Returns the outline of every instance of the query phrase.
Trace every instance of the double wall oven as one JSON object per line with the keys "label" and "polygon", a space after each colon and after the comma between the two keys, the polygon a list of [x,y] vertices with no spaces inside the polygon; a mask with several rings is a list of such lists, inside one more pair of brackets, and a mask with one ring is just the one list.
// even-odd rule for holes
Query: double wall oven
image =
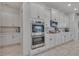
{"label": "double wall oven", "polygon": [[45,39],[44,34],[44,21],[42,20],[33,20],[32,23],[32,49],[34,49],[39,48],[44,46],[45,41],[44,37]]}

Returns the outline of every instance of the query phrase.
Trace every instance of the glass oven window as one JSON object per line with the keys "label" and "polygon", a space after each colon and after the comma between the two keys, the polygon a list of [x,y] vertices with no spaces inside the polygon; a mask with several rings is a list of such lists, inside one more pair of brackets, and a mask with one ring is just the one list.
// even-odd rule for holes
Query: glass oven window
{"label": "glass oven window", "polygon": [[44,32],[44,25],[32,25],[32,32]]}
{"label": "glass oven window", "polygon": [[44,37],[36,37],[38,38],[33,38],[32,45],[36,45],[39,44],[44,43]]}

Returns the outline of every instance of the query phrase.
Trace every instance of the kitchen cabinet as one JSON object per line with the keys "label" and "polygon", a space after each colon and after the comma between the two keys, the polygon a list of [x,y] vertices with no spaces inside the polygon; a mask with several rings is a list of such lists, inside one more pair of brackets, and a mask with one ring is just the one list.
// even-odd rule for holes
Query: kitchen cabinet
{"label": "kitchen cabinet", "polygon": [[53,47],[57,45],[56,41],[57,41],[56,37],[58,36],[55,34],[50,34],[50,39],[49,37],[50,43],[49,41],[50,47]]}
{"label": "kitchen cabinet", "polygon": [[66,37],[65,32],[62,32],[61,35],[61,39],[62,43],[65,43],[65,39]]}
{"label": "kitchen cabinet", "polygon": [[4,46],[9,45],[20,43],[20,34],[18,33],[1,33],[0,36],[0,43],[1,41],[0,46]]}
{"label": "kitchen cabinet", "polygon": [[70,30],[70,40],[74,40],[74,36],[72,30]]}
{"label": "kitchen cabinet", "polygon": [[19,16],[15,14],[16,15],[12,15],[12,19],[13,17],[12,22],[12,26],[20,26],[20,21]]}
{"label": "kitchen cabinet", "polygon": [[64,31],[62,35],[64,36],[62,36],[63,42],[64,44],[67,40],[67,36],[65,32]]}
{"label": "kitchen cabinet", "polygon": [[56,46],[56,39],[57,41],[55,34],[54,35],[50,34],[49,34],[45,36],[45,40],[46,48],[50,48]]}
{"label": "kitchen cabinet", "polygon": [[49,48],[54,47],[58,45],[62,44],[71,40],[70,37],[70,32],[59,32],[61,33],[51,34],[50,34],[48,38],[46,36],[46,39],[49,39],[47,45]]}
{"label": "kitchen cabinet", "polygon": [[48,43],[47,44],[49,48],[54,47],[58,45],[63,43],[63,40],[61,35],[63,34],[59,33],[56,33],[54,34],[49,34],[49,38],[46,39],[48,39]]}
{"label": "kitchen cabinet", "polygon": [[56,41],[57,39],[56,43],[57,45],[61,44],[63,40],[61,31],[60,33],[57,33],[57,36],[56,39],[57,37]]}
{"label": "kitchen cabinet", "polygon": [[45,6],[41,7],[40,7],[39,11],[39,15],[41,19],[45,20],[49,20],[50,18],[50,9],[45,7]]}
{"label": "kitchen cabinet", "polygon": [[50,12],[49,8],[47,8],[43,5],[39,4],[31,3],[31,17],[33,18],[37,18],[38,16],[43,20],[48,20],[50,16]]}
{"label": "kitchen cabinet", "polygon": [[0,17],[1,21],[2,19],[1,23],[2,21],[2,26],[19,26],[19,20],[20,22],[19,17],[19,15],[14,13],[6,12],[0,12],[1,19]]}
{"label": "kitchen cabinet", "polygon": [[38,17],[39,6],[36,5],[38,4],[35,4],[31,3],[31,7],[30,5],[31,9],[30,8],[31,13],[31,17],[33,17],[31,18]]}
{"label": "kitchen cabinet", "polygon": [[60,13],[59,19],[59,23],[58,27],[61,28],[65,28],[66,27],[66,23],[64,14]]}
{"label": "kitchen cabinet", "polygon": [[13,44],[20,43],[21,41],[20,37],[20,33],[14,33],[13,32],[12,37]]}
{"label": "kitchen cabinet", "polygon": [[52,15],[51,13],[52,19],[52,20],[56,20],[54,19],[58,18],[58,11],[57,10],[52,8],[51,11]]}
{"label": "kitchen cabinet", "polygon": [[49,44],[50,42],[50,48],[55,46],[56,44],[56,40],[57,39],[53,38],[48,39],[50,40]]}
{"label": "kitchen cabinet", "polygon": [[65,19],[66,27],[69,27],[69,18],[66,14]]}
{"label": "kitchen cabinet", "polygon": [[68,32],[66,32],[62,35],[64,35],[64,42],[70,41],[70,33]]}
{"label": "kitchen cabinet", "polygon": [[2,43],[0,46],[3,46],[11,44],[10,40],[12,40],[11,34],[9,33],[10,34],[6,33],[2,33],[1,35],[2,39],[0,39],[0,40]]}
{"label": "kitchen cabinet", "polygon": [[50,43],[49,45],[50,41],[50,38],[48,34],[45,34],[45,44],[46,48],[50,48]]}
{"label": "kitchen cabinet", "polygon": [[3,34],[0,34],[0,45],[1,47],[3,43],[2,38],[3,40],[2,35]]}
{"label": "kitchen cabinet", "polygon": [[0,27],[2,24],[2,17],[0,13]]}

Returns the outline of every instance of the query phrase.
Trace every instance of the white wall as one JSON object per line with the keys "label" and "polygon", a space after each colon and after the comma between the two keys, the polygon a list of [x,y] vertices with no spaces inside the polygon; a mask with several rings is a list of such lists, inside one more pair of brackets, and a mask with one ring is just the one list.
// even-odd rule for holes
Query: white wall
{"label": "white wall", "polygon": [[23,55],[30,55],[31,47],[31,21],[30,14],[31,16],[30,12],[31,8],[30,10],[30,3],[28,1],[27,3],[23,3]]}
{"label": "white wall", "polygon": [[[4,6],[0,5],[0,26],[20,26],[19,13],[18,14],[19,10],[13,8],[7,7],[9,6]],[[0,33],[0,40],[2,43],[1,42],[0,46],[5,45],[15,44],[20,42],[20,33],[13,32],[15,33],[11,32],[6,32],[8,33]],[[4,30],[6,29],[1,29]]]}

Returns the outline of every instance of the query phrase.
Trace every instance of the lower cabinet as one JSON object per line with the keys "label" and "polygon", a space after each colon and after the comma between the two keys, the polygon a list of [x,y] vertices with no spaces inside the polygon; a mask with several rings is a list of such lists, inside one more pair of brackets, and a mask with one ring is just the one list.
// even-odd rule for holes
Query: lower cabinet
{"label": "lower cabinet", "polygon": [[50,47],[54,47],[56,44],[56,39],[54,38],[50,38],[50,44],[49,42],[50,46]]}
{"label": "lower cabinet", "polygon": [[54,35],[50,35],[49,41],[50,47],[52,47],[56,46],[56,40],[57,42],[56,35],[57,34],[52,34]]}
{"label": "lower cabinet", "polygon": [[62,35],[64,35],[64,42],[70,41],[70,32],[66,32]]}
{"label": "lower cabinet", "polygon": [[47,45],[49,48],[54,47],[57,45],[59,45],[71,40],[70,37],[70,33],[68,32],[62,32],[60,33],[49,35],[49,37],[45,39],[48,40],[47,43],[48,41]]}
{"label": "lower cabinet", "polygon": [[31,55],[34,55],[46,50],[49,48],[51,48],[64,43],[70,40],[70,33],[68,32],[64,33],[66,32],[60,32],[62,33],[53,34],[49,34],[45,35],[45,46],[34,50],[31,50]]}
{"label": "lower cabinet", "polygon": [[62,43],[62,33],[58,33],[56,39],[56,45],[58,45]]}
{"label": "lower cabinet", "polygon": [[56,34],[53,34],[50,39],[50,43],[49,41],[50,45],[50,47],[55,47],[55,46],[60,44],[63,43],[62,34],[60,33]]}
{"label": "lower cabinet", "polygon": [[48,34],[45,34],[45,42],[46,48],[50,48],[50,38]]}
{"label": "lower cabinet", "polygon": [[2,43],[0,45],[1,46],[3,46],[11,44],[10,40],[12,40],[11,34],[6,33],[4,33],[2,34],[1,35],[2,38],[0,40]]}
{"label": "lower cabinet", "polygon": [[18,33],[4,33],[0,35],[0,46],[4,46],[14,44],[20,43],[20,34]]}
{"label": "lower cabinet", "polygon": [[70,34],[70,40],[74,40],[74,36],[72,32]]}

